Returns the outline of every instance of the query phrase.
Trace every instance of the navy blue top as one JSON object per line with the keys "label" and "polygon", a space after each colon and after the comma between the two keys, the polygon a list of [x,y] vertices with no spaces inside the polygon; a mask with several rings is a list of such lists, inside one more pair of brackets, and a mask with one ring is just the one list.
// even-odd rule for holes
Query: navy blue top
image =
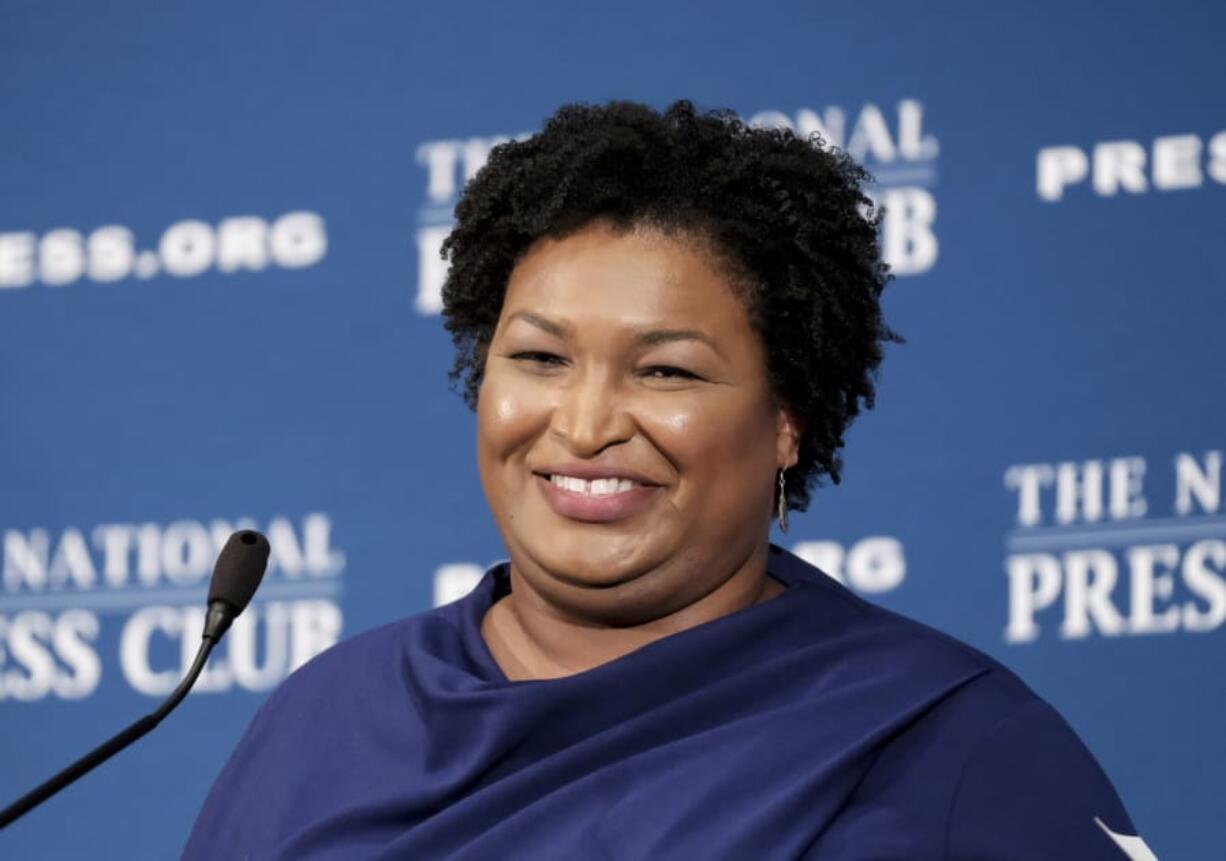
{"label": "navy blue top", "polygon": [[474,593],[448,606],[371,631],[335,646],[293,674],[260,709],[206,800],[186,849],[188,859],[716,859],[1064,859],[1117,861],[1146,858],[1125,811],[1102,770],[1061,717],[1000,664],[949,637],[865,602],[799,558],[772,546],[768,572],[787,587],[778,597],[668,637],[586,672],[560,679],[512,682],[499,670],[479,632],[483,615],[509,587],[506,565],[489,570]]}

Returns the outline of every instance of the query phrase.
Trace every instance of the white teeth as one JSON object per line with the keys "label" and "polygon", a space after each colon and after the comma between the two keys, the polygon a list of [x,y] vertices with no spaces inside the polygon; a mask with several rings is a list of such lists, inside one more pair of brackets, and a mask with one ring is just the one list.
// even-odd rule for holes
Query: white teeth
{"label": "white teeth", "polygon": [[637,486],[636,482],[627,479],[609,478],[588,481],[577,477],[555,474],[550,476],[551,483],[560,488],[572,492],[590,496],[605,496],[628,491]]}

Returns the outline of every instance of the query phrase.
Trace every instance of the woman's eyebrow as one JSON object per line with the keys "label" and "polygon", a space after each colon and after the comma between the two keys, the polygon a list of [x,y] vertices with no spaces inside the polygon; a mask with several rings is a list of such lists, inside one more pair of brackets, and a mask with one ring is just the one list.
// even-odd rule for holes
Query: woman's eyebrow
{"label": "woman's eyebrow", "polygon": [[[651,347],[673,342],[691,340],[698,341],[707,345],[722,357],[723,353],[713,339],[702,331],[693,329],[652,329],[637,333],[634,338],[636,345],[644,347]],[[558,338],[565,338],[567,334],[567,327],[534,312],[523,310],[509,314],[508,320],[520,320]]]}
{"label": "woman's eyebrow", "polygon": [[722,357],[723,353],[712,338],[699,330],[687,329],[655,329],[640,333],[635,337],[636,342],[643,346],[653,346],[680,341],[694,340],[705,344]]}
{"label": "woman's eyebrow", "polygon": [[521,320],[542,330],[549,334],[559,338],[564,338],[566,334],[564,327],[557,323],[547,318],[529,311],[518,311],[511,314],[508,319],[512,321],[515,320]]}

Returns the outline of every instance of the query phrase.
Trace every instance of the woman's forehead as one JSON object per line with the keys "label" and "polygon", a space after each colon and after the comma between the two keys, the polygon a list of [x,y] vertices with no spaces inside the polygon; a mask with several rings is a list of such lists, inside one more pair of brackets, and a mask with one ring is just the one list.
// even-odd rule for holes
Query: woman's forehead
{"label": "woman's forehead", "polygon": [[503,312],[504,319],[523,311],[547,317],[565,318],[577,324],[590,320],[615,319],[629,324],[688,321],[718,329],[747,324],[747,318],[723,267],[705,243],[683,234],[667,233],[651,227],[622,230],[596,223],[564,238],[539,240],[524,254],[510,276]]}

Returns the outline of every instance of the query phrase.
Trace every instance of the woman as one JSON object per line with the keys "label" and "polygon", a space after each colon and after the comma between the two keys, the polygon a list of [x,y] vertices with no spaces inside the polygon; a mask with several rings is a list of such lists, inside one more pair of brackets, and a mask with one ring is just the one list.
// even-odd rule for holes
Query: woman
{"label": "woman", "polygon": [[444,313],[459,352],[454,372],[476,410],[482,486],[511,558],[455,604],[358,636],[319,657],[288,680],[263,707],[209,796],[185,853],[191,858],[638,859],[1119,859],[1148,857],[1108,781],[1068,726],[1006,669],[956,641],[863,602],[817,570],[768,542],[771,519],[805,507],[819,478],[838,480],[844,431],[862,405],[871,406],[884,341],[900,340],[882,321],[878,298],[888,277],[876,244],[877,216],[859,188],[866,175],[844,156],[784,132],[748,129],[726,113],[700,115],[682,101],[661,114],[633,103],[564,107],[531,139],[497,147],[456,208]]}

